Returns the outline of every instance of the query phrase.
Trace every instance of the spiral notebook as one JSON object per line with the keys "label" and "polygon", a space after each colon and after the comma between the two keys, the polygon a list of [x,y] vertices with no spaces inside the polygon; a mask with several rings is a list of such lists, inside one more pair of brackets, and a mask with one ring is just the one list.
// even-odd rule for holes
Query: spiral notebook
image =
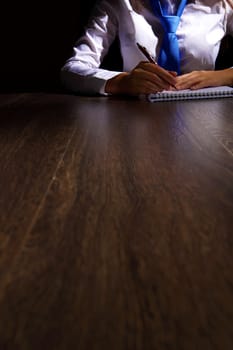
{"label": "spiral notebook", "polygon": [[151,102],[164,101],[185,100],[201,99],[222,98],[229,97],[233,97],[233,87],[225,86],[221,86],[219,87],[214,87],[204,88],[196,90],[188,90],[190,89],[184,90],[164,91],[147,95],[147,99]]}

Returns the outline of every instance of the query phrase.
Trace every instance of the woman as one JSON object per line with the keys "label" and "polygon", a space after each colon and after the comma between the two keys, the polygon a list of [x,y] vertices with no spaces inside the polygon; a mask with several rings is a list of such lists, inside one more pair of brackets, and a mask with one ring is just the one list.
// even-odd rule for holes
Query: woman
{"label": "woman", "polygon": [[[67,88],[75,92],[90,94],[125,94],[134,96],[151,93],[167,89],[196,89],[210,86],[233,85],[233,68],[218,71],[214,70],[216,59],[222,38],[227,34],[233,35],[233,11],[232,0],[191,0],[186,2],[180,11],[179,0],[161,0],[161,7],[165,1],[170,1],[170,9],[158,7],[159,0],[99,0],[94,10],[84,33],[77,42],[74,48],[72,57],[68,59],[61,71],[62,81]],[[178,8],[181,13],[176,33],[179,50],[179,71],[167,68],[161,64],[154,64],[147,61],[144,55],[138,47],[137,43],[145,47],[155,61],[159,59],[165,37],[164,23],[160,16],[164,14],[168,16],[175,15]],[[110,71],[100,68],[101,63],[116,35],[119,37],[120,47],[123,63],[123,72]]]}

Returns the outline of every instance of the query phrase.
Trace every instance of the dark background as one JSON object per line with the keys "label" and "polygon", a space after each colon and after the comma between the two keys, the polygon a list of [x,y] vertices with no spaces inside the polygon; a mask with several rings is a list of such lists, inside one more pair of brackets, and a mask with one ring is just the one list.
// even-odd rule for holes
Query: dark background
{"label": "dark background", "polygon": [[[90,13],[96,1],[94,0],[68,0],[64,3],[60,2],[32,1],[31,2],[23,0],[17,2],[5,4],[3,9],[0,14],[0,90],[53,89],[59,87],[59,73],[61,67],[72,52],[72,47],[75,41],[81,33],[85,24],[86,24]],[[113,55],[115,58],[117,42],[113,45],[111,52],[105,60],[104,65],[108,67],[112,63],[116,65]]]}
{"label": "dark background", "polygon": [[13,3],[9,2],[5,4],[3,12],[1,10],[1,30],[0,34],[1,40],[0,79],[2,88],[15,88],[40,87],[44,86],[51,87],[56,86],[58,81],[58,73],[61,66],[70,53],[76,36],[80,34],[82,28],[95,1],[94,0],[76,1],[57,2],[41,1],[27,1],[24,0]]}
{"label": "dark background", "polygon": [[[59,2],[33,1],[27,1],[23,0],[16,2],[9,2],[1,9],[0,20],[0,89],[3,90],[52,89],[60,88],[59,76],[60,68],[72,52],[72,47],[75,41],[80,34],[96,1],[94,0],[68,0],[64,3]],[[112,47],[109,54],[105,60],[104,66],[115,69],[119,68],[121,64],[121,60],[117,48],[117,40]],[[233,48],[227,42],[228,51],[225,57],[221,55],[217,62],[220,69],[225,65],[233,65]]]}

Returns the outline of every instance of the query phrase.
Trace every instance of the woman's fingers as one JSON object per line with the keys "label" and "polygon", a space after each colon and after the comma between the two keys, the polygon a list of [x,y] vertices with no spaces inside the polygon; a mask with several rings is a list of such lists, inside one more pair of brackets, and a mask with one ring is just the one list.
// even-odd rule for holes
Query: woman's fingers
{"label": "woman's fingers", "polygon": [[154,85],[155,88],[158,89],[163,90],[168,89],[170,85],[165,81],[159,77],[160,76],[154,74],[154,73],[147,70],[145,70],[141,68],[138,68],[131,74],[134,75],[134,78],[137,79],[149,82]]}
{"label": "woman's fingers", "polygon": [[138,66],[147,71],[151,72],[155,77],[159,78],[160,83],[161,83],[167,88],[170,86],[174,86],[176,83],[176,77],[177,73],[175,72],[170,72],[166,70],[157,64],[155,64],[147,62],[141,62]]}
{"label": "woman's fingers", "polygon": [[176,87],[178,90],[183,89],[188,89],[200,82],[200,79],[198,75],[193,72],[192,73],[188,73],[177,77]]}

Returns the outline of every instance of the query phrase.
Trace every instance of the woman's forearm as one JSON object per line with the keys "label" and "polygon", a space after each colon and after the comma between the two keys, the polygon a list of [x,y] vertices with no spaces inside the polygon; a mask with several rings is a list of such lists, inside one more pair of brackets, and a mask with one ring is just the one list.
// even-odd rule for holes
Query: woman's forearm
{"label": "woman's forearm", "polygon": [[178,76],[177,79],[176,88],[179,89],[197,89],[206,87],[211,86],[221,86],[225,85],[229,86],[233,86],[233,68],[227,68],[229,69],[225,69],[216,71],[195,71]]}
{"label": "woman's forearm", "polygon": [[231,68],[225,69],[221,71],[217,71],[221,73],[219,74],[223,76],[222,77],[223,84],[220,85],[226,85],[233,86],[233,67]]}

